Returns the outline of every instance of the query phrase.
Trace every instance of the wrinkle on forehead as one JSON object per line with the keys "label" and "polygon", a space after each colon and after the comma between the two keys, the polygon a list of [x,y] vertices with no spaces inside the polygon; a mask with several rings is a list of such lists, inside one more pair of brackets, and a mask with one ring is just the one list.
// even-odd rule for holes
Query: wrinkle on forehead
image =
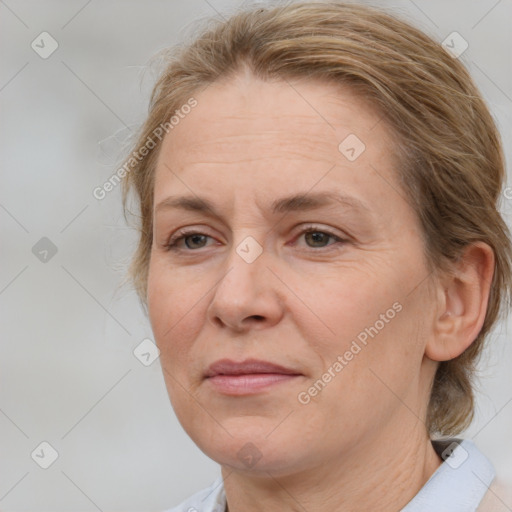
{"label": "wrinkle on forehead", "polygon": [[[182,165],[195,162],[225,163],[234,162],[244,162],[255,159],[288,158],[319,159],[332,163],[337,159],[343,158],[338,151],[338,145],[349,134],[354,133],[363,140],[371,138],[374,147],[376,142],[374,128],[384,128],[372,108],[361,102],[351,90],[340,90],[331,84],[319,84],[315,82],[307,82],[293,88],[285,82],[269,83],[252,78],[252,81],[235,81],[213,84],[197,97],[198,105],[164,140],[162,152],[174,154],[174,160]],[[379,140],[380,149],[393,147],[389,140],[381,145]],[[271,94],[261,95],[261,87],[271,89]],[[388,130],[380,129],[386,139]],[[247,153],[250,148],[253,157],[248,158]],[[187,129],[188,124],[193,124],[193,129]]]}
{"label": "wrinkle on forehead", "polygon": [[[192,183],[206,191],[214,191],[220,184],[223,191],[231,190],[237,197],[235,201],[245,202],[253,196],[255,190],[266,196],[273,190],[309,189],[327,174],[340,189],[367,196],[380,202],[386,201],[387,193],[381,188],[390,186],[396,166],[393,150],[393,134],[372,109],[350,90],[316,82],[305,82],[291,86],[285,82],[265,82],[252,78],[248,80],[213,84],[196,96],[197,104],[164,139],[157,166],[156,179],[159,196],[171,192],[169,178],[180,189],[190,189]],[[339,150],[339,143],[353,133],[365,143],[366,149],[356,161],[350,162]],[[181,175],[168,177],[166,170],[170,170]]]}
{"label": "wrinkle on forehead", "polygon": [[[287,159],[323,160],[329,163],[334,163],[334,158],[340,156],[336,153],[338,144],[337,139],[314,136],[309,137],[298,134],[276,130],[260,133],[240,134],[235,133],[206,140],[199,140],[190,145],[184,143],[176,147],[177,159],[182,165],[202,162],[207,163],[238,163],[250,161],[274,159],[276,160]],[[209,156],[205,159],[205,155]]]}

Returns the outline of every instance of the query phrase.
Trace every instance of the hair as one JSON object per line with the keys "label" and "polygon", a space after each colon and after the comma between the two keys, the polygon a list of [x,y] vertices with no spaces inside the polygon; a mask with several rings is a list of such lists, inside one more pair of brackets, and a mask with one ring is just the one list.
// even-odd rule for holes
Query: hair
{"label": "hair", "polygon": [[[247,66],[255,77],[265,80],[305,79],[338,84],[361,94],[367,105],[376,108],[395,133],[398,145],[398,179],[422,226],[426,261],[431,272],[450,272],[465,248],[480,240],[494,250],[495,266],[484,324],[474,342],[459,356],[451,360],[440,362],[432,386],[426,422],[430,436],[454,435],[467,428],[473,419],[474,403],[473,381],[477,360],[486,339],[510,298],[512,287],[512,248],[509,230],[498,209],[505,178],[504,158],[499,132],[486,105],[464,65],[429,36],[395,16],[372,7],[354,4],[305,2],[284,4],[272,7],[242,9],[226,20],[211,20],[188,44],[167,49],[162,55],[165,66],[153,89],[147,118],[140,130],[132,155],[139,155],[157,130],[196,94],[214,82],[232,79]],[[125,217],[130,190],[134,193],[139,209],[138,219],[139,239],[128,273],[143,306],[147,307],[147,279],[152,242],[154,173],[161,141],[157,141],[144,159],[130,157],[122,186]]]}

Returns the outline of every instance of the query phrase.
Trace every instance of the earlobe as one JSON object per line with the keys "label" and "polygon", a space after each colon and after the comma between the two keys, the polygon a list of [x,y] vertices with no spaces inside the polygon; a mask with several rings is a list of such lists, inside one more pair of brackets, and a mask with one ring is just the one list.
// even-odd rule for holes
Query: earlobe
{"label": "earlobe", "polygon": [[431,338],[428,342],[425,351],[425,355],[434,361],[447,361],[460,355],[469,347],[479,334],[485,319],[493,274],[495,261],[493,249],[483,242],[478,242],[467,247],[454,267],[454,271],[444,276],[437,286],[437,306],[433,320],[434,324]]}

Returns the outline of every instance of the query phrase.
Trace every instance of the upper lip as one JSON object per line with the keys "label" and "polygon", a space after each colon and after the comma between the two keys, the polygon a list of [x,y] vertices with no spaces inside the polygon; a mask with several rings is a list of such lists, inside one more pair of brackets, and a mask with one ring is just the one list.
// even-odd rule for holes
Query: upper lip
{"label": "upper lip", "polygon": [[205,374],[205,378],[212,377],[218,375],[235,375],[250,374],[273,373],[282,374],[299,375],[300,373],[290,368],[287,368],[277,364],[262,360],[254,359],[247,359],[241,362],[237,362],[227,359],[222,359],[211,364]]}

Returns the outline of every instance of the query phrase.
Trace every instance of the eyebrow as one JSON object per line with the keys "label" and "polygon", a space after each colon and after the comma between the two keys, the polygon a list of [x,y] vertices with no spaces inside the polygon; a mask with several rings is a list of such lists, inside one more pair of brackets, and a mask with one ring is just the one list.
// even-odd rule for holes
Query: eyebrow
{"label": "eyebrow", "polygon": [[[371,209],[359,199],[355,197],[334,192],[327,192],[308,192],[300,193],[288,196],[275,200],[271,205],[271,210],[273,214],[284,213],[295,211],[308,211],[329,206],[336,206],[337,203],[362,213],[371,214]],[[190,196],[170,196],[158,203],[155,208],[155,212],[171,209],[181,209],[187,211],[206,213],[219,217],[222,217],[217,211],[213,203],[206,199],[196,196],[188,195]]]}

